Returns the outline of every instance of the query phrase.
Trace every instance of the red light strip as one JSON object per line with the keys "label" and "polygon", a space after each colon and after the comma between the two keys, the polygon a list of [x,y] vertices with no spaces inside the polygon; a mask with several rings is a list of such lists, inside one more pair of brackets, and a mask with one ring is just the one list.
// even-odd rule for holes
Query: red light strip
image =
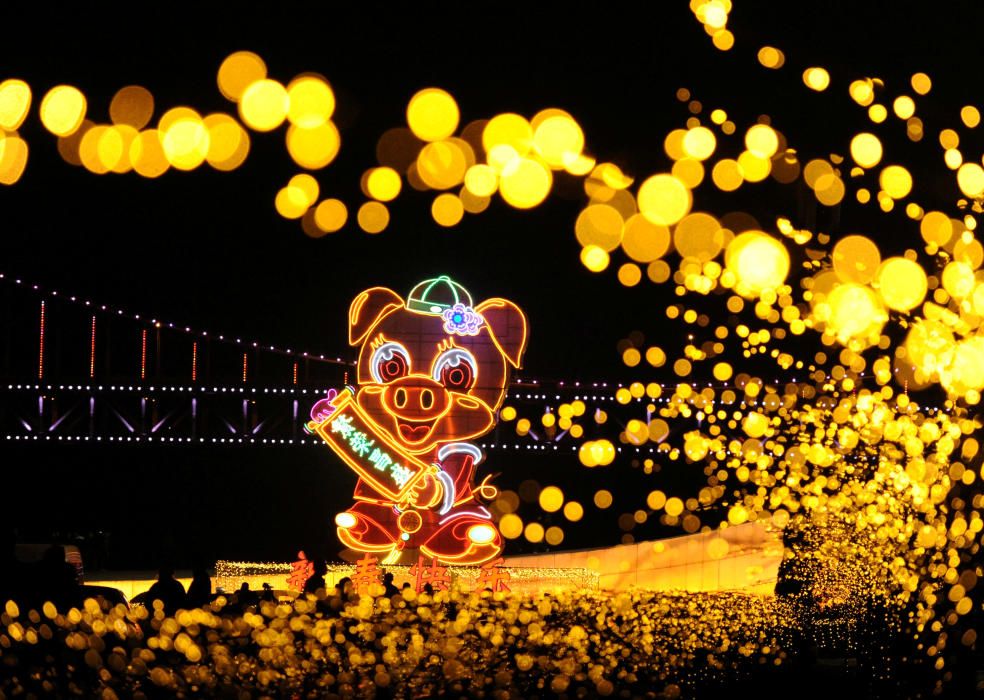
{"label": "red light strip", "polygon": [[94,314],[91,318],[90,352],[90,358],[89,377],[92,378],[94,377],[96,343],[96,317]]}
{"label": "red light strip", "polygon": [[243,362],[242,381],[245,383],[247,380],[247,353],[243,353]]}
{"label": "red light strip", "polygon": [[40,320],[39,343],[39,355],[38,376],[39,380],[43,378],[44,364],[44,346],[45,324],[45,303],[42,299],[40,309]]}
{"label": "red light strip", "polygon": [[197,342],[193,342],[192,357],[191,382],[195,382],[197,377]]}
{"label": "red light strip", "polygon": [[147,341],[147,331],[145,328],[142,332],[141,357],[141,372],[140,376],[141,380],[145,380],[146,374]]}
{"label": "red light strip", "polygon": [[293,366],[293,384],[295,385],[297,384],[298,374],[298,363],[294,361]]}

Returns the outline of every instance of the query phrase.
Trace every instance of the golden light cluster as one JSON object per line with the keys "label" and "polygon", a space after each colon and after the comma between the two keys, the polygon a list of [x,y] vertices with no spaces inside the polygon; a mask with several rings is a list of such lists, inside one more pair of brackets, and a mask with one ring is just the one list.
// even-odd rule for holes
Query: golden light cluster
{"label": "golden light cluster", "polygon": [[456,587],[430,595],[405,591],[391,597],[319,592],[287,602],[265,601],[248,607],[225,595],[201,609],[180,609],[167,616],[160,607],[105,608],[91,598],[82,607],[60,610],[49,601],[38,610],[22,610],[11,600],[0,615],[0,649],[5,662],[15,664],[19,672],[0,675],[0,691],[7,697],[75,694],[106,699],[159,694],[270,696],[336,693],[344,697],[375,697],[393,690],[414,698],[449,691],[464,696],[527,697],[546,691],[575,696],[616,696],[626,691],[640,696],[657,690],[668,699],[747,677],[763,664],[779,666],[789,658],[793,629],[787,606],[773,599],[730,593],[709,594],[634,592],[613,595],[576,591],[526,597],[487,592],[465,592]]}

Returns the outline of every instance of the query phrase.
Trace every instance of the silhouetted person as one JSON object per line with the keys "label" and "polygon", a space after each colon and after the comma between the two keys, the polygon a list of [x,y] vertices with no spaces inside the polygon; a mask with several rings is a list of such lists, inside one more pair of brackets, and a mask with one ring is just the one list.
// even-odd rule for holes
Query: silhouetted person
{"label": "silhouetted person", "polygon": [[393,582],[394,580],[394,575],[388,571],[383,577],[384,593],[385,597],[391,597],[398,594],[399,590]]}
{"label": "silhouetted person", "polygon": [[250,589],[249,583],[247,581],[243,581],[236,595],[237,597],[237,603],[241,610],[246,608],[246,607],[255,605],[258,601],[258,597],[256,593]]}
{"label": "silhouetted person", "polygon": [[211,601],[212,595],[212,583],[207,571],[204,567],[199,566],[193,569],[193,578],[187,593],[187,606],[196,608],[204,606]]}
{"label": "silhouetted person", "polygon": [[272,587],[269,583],[265,582],[262,585],[263,591],[260,597],[262,601],[269,601],[276,602],[276,598]]}
{"label": "silhouetted person", "polygon": [[186,593],[184,587],[174,576],[173,568],[165,565],[159,568],[158,579],[147,592],[146,599],[148,608],[152,608],[154,599],[162,602],[165,614],[171,615],[186,603]]}
{"label": "silhouetted person", "polygon": [[303,593],[315,593],[320,589],[326,588],[325,574],[327,573],[327,565],[320,557],[313,561],[314,573],[305,581]]}

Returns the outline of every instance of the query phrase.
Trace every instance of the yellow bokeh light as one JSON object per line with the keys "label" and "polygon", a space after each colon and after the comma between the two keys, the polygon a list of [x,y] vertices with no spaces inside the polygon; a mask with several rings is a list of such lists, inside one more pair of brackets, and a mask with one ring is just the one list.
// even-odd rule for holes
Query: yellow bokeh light
{"label": "yellow bokeh light", "polygon": [[524,531],[524,535],[527,540],[532,543],[538,543],[544,540],[544,527],[539,523],[533,522],[526,525]]}
{"label": "yellow bokeh light", "polygon": [[565,115],[556,115],[547,118],[536,126],[533,136],[533,144],[537,153],[552,169],[563,169],[567,163],[571,162],[579,156],[584,146],[584,134],[577,122]]}
{"label": "yellow bokeh light", "polygon": [[714,152],[716,145],[716,139],[714,133],[706,127],[699,126],[688,130],[683,138],[682,146],[686,155],[697,160],[702,161],[710,157]]}
{"label": "yellow bokeh light", "polygon": [[738,280],[734,290],[746,298],[754,298],[765,292],[774,290],[783,284],[789,271],[790,262],[788,252],[781,242],[762,232],[756,231],[747,231],[734,238],[727,247],[725,255],[726,267]]}
{"label": "yellow bokeh light", "polygon": [[316,76],[307,75],[296,78],[288,85],[287,90],[289,101],[287,117],[291,123],[305,129],[315,128],[327,122],[333,115],[335,108],[335,97],[331,88],[325,80]]}
{"label": "yellow bokeh light", "polygon": [[564,500],[564,495],[561,489],[555,486],[547,486],[539,493],[539,503],[541,508],[547,512],[556,512],[563,506]]}
{"label": "yellow bokeh light", "polygon": [[148,129],[140,132],[138,136],[131,142],[129,158],[135,172],[144,177],[151,178],[158,177],[168,170],[170,166],[163,149],[160,132],[156,129]]}
{"label": "yellow bokeh light", "polygon": [[366,185],[369,196],[380,201],[386,202],[391,201],[399,195],[402,185],[402,181],[398,172],[392,168],[384,166],[375,168],[370,172],[366,181]]}
{"label": "yellow bokeh light", "polygon": [[485,152],[490,153],[497,145],[507,145],[513,148],[519,156],[524,156],[529,153],[533,144],[533,132],[531,124],[522,116],[512,113],[503,113],[495,116],[486,124],[482,134],[482,141]]}
{"label": "yellow bokeh light", "polygon": [[817,305],[818,315],[826,322],[828,332],[844,345],[853,340],[860,341],[865,345],[877,342],[877,336],[887,319],[887,314],[880,300],[869,287],[854,283],[836,285],[823,303]]}
{"label": "yellow bokeh light", "polygon": [[846,282],[868,283],[873,279],[881,263],[880,253],[876,244],[865,236],[857,235],[851,235],[839,240],[831,254],[834,269],[839,279]]}
{"label": "yellow bokeh light", "polygon": [[961,191],[967,196],[973,198],[979,198],[984,192],[984,169],[976,163],[968,162],[960,166],[957,172],[957,181]]}
{"label": "yellow bokeh light", "polygon": [[913,182],[911,175],[907,169],[902,166],[896,165],[891,165],[884,168],[880,174],[879,179],[880,188],[893,199],[901,199],[907,196],[911,191]]}
{"label": "yellow bokeh light", "polygon": [[502,174],[499,185],[499,191],[504,201],[516,208],[527,209],[537,206],[545,200],[552,187],[552,178],[551,171],[539,162],[528,158],[521,158],[510,167],[505,169]]}
{"label": "yellow bokeh light", "polygon": [[495,170],[489,165],[480,163],[470,166],[465,174],[464,183],[469,192],[479,197],[488,197],[495,193],[498,187],[498,176]]}
{"label": "yellow bokeh light", "polygon": [[579,502],[573,501],[568,501],[563,508],[563,514],[570,522],[578,522],[583,516],[584,512],[583,507]]}
{"label": "yellow bokeh light", "polygon": [[458,106],[454,98],[447,92],[438,88],[425,88],[414,95],[409,102],[406,111],[407,123],[414,135],[425,141],[440,141],[448,138],[453,135],[459,123],[460,115]]}
{"label": "yellow bokeh light", "polygon": [[357,213],[357,220],[360,228],[367,233],[374,234],[380,233],[388,226],[390,218],[389,210],[384,204],[374,201],[363,203]]}
{"label": "yellow bokeh light", "polygon": [[621,214],[613,207],[606,204],[591,204],[582,210],[575,223],[575,234],[578,241],[582,246],[595,245],[609,252],[618,247],[622,240],[623,230],[623,220]]}
{"label": "yellow bokeh light", "polygon": [[822,67],[812,67],[806,69],[803,74],[803,81],[806,86],[813,90],[820,92],[826,90],[830,83],[830,77],[828,72]]}
{"label": "yellow bokeh light", "polygon": [[338,153],[341,143],[338,131],[333,122],[329,121],[314,129],[303,129],[293,124],[288,128],[286,139],[288,151],[295,162],[300,166],[311,170],[323,168],[332,162]]}
{"label": "yellow bokeh light", "polygon": [[435,198],[432,204],[431,209],[432,216],[436,223],[444,227],[452,227],[458,224],[462,220],[464,213],[464,207],[461,199],[456,195],[452,193],[444,193]]}
{"label": "yellow bokeh light", "polygon": [[779,145],[779,139],[777,134],[770,126],[763,124],[758,124],[753,126],[746,132],[745,143],[747,150],[761,158],[770,158],[777,152]]}
{"label": "yellow bokeh light", "polygon": [[163,150],[170,164],[179,170],[191,170],[203,164],[209,152],[210,140],[209,131],[201,117],[192,110],[185,108],[175,108],[162,116],[159,126]]}
{"label": "yellow bokeh light", "polygon": [[613,499],[611,492],[602,488],[594,494],[593,500],[595,505],[600,509],[606,509],[611,506]]}
{"label": "yellow bokeh light", "polygon": [[883,150],[881,142],[876,135],[869,133],[859,133],[853,137],[850,146],[851,156],[858,165],[864,168],[871,168],[878,164],[881,160],[883,154]]}
{"label": "yellow bokeh light", "polygon": [[498,525],[499,529],[503,536],[509,539],[515,539],[521,536],[524,528],[523,520],[516,514],[510,513],[502,516],[499,521]]}
{"label": "yellow bokeh light", "polygon": [[42,100],[40,111],[41,120],[47,130],[58,136],[63,137],[71,135],[80,127],[86,115],[87,103],[85,96],[77,88],[66,85],[60,85],[50,89]]}
{"label": "yellow bokeh light", "polygon": [[206,158],[210,165],[214,168],[221,171],[230,171],[238,167],[245,161],[250,149],[250,139],[248,134],[237,121],[230,116],[225,114],[218,113],[209,115],[204,120],[204,124],[208,131],[209,139],[208,152]]}
{"label": "yellow bokeh light", "polygon": [[904,257],[893,257],[885,260],[882,264],[877,274],[877,289],[888,308],[898,311],[909,311],[922,303],[928,288],[928,282],[924,269],[917,263]]}
{"label": "yellow bokeh light", "polygon": [[588,245],[581,249],[580,257],[582,264],[589,270],[593,272],[600,272],[608,267],[610,260],[608,252],[596,245]]}
{"label": "yellow bokeh light", "polygon": [[137,85],[131,85],[120,89],[111,100],[109,111],[111,121],[115,124],[127,124],[139,130],[144,128],[149,122],[153,114],[154,108],[154,99],[152,94],[144,87]]}
{"label": "yellow bokeh light", "polygon": [[27,142],[15,134],[8,134],[0,143],[0,184],[11,185],[18,181],[26,168],[29,152]]}
{"label": "yellow bokeh light", "polygon": [[287,89],[277,81],[269,79],[262,79],[251,83],[243,93],[239,105],[239,113],[241,118],[251,129],[262,132],[274,130],[285,121],[288,113],[290,101]]}
{"label": "yellow bokeh light", "polygon": [[692,203],[692,194],[680,179],[670,174],[657,174],[646,179],[640,187],[637,198],[640,211],[651,223],[662,226],[670,226],[681,220],[690,210]]}
{"label": "yellow bokeh light", "polygon": [[31,89],[25,81],[18,79],[8,79],[0,83],[0,130],[15,131],[20,127],[27,115],[30,107],[32,96]]}
{"label": "yellow bokeh light", "polygon": [[674,496],[667,499],[664,505],[664,510],[668,515],[676,517],[683,513],[684,505],[682,499]]}
{"label": "yellow bokeh light", "polygon": [[266,66],[262,59],[256,54],[248,51],[239,51],[228,56],[221,64],[217,74],[217,84],[224,97],[231,101],[239,101],[247,87],[253,83],[266,78],[267,72]]}
{"label": "yellow bokeh light", "polygon": [[321,230],[327,233],[332,233],[337,231],[344,227],[348,217],[347,209],[344,203],[338,199],[330,198],[319,203],[315,210],[314,217],[316,226]]}
{"label": "yellow bokeh light", "polygon": [[275,206],[278,213],[285,218],[290,219],[297,219],[304,215],[309,207],[309,202],[306,194],[303,189],[297,187],[287,186],[279,190],[275,198]]}

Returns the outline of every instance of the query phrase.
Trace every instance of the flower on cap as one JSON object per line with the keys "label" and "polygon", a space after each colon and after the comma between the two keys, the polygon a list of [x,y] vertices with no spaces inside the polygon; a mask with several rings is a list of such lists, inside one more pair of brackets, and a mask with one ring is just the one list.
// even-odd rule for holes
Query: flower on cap
{"label": "flower on cap", "polygon": [[471,307],[460,303],[455,303],[452,307],[445,310],[442,315],[444,322],[444,329],[447,333],[473,336],[478,334],[480,326],[485,322],[482,316]]}

